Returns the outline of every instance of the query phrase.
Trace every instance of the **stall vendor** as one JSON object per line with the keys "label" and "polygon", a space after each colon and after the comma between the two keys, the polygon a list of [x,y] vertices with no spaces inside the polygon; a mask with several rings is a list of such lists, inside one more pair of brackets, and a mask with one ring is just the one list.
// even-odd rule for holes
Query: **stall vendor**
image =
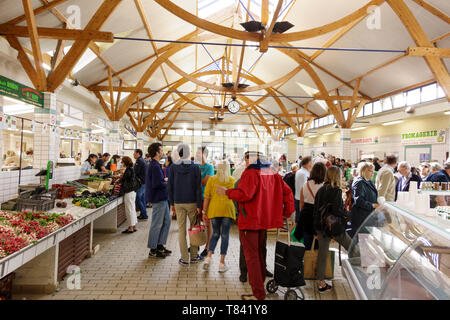
{"label": "stall vendor", "polygon": [[93,166],[96,162],[98,158],[97,155],[93,154],[90,154],[88,158],[82,165],[81,168],[81,177],[79,178],[83,179],[88,178],[90,173],[90,170],[93,169]]}

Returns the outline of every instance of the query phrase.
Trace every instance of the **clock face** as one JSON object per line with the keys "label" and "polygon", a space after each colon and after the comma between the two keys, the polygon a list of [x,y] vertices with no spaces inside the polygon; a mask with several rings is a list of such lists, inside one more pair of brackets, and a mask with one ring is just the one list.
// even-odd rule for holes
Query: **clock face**
{"label": "clock face", "polygon": [[232,100],[228,103],[227,107],[229,111],[229,112],[234,114],[238,112],[240,110],[240,106],[239,102],[235,101],[237,100]]}

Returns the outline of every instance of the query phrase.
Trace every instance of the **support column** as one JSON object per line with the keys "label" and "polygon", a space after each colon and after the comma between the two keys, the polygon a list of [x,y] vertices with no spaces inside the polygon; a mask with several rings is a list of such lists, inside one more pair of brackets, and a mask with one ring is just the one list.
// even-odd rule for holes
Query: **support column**
{"label": "support column", "polygon": [[139,149],[143,150],[144,155],[145,155],[144,148],[144,139],[146,138],[143,132],[137,132],[137,149]]}
{"label": "support column", "polygon": [[339,157],[344,159],[347,160],[351,158],[351,129],[345,128],[341,128],[340,131],[340,152]]}
{"label": "support column", "polygon": [[297,137],[296,140],[296,154],[295,161],[297,161],[298,160],[300,155],[303,157],[305,156],[304,153],[304,137]]}
{"label": "support column", "polygon": [[36,130],[34,136],[34,160],[33,167],[40,169],[46,168],[48,161],[53,161],[55,165],[59,156],[60,136],[59,129],[55,128],[57,119],[56,94],[46,92],[44,95],[44,108],[35,108],[35,120],[39,122],[36,126]]}
{"label": "support column", "polygon": [[[191,150],[191,156],[195,156],[198,148],[203,146],[203,138],[200,134],[200,136],[197,136],[193,135],[193,145],[193,150]],[[198,130],[201,132],[202,132],[202,121],[194,121],[193,126],[193,134],[194,134],[195,131]],[[211,154],[211,150],[207,150],[209,151],[209,154]]]}
{"label": "support column", "polygon": [[82,154],[81,159],[82,163],[87,159],[90,153],[90,142],[89,137],[92,131],[91,124],[92,123],[90,114],[84,113],[83,118],[83,125],[81,137],[81,145],[82,143],[81,152]]}
{"label": "support column", "polygon": [[123,150],[123,141],[121,141],[119,132],[120,128],[120,122],[118,121],[112,121],[112,129],[108,130],[107,130],[104,148],[104,153],[108,153],[112,155],[119,154],[121,154]]}

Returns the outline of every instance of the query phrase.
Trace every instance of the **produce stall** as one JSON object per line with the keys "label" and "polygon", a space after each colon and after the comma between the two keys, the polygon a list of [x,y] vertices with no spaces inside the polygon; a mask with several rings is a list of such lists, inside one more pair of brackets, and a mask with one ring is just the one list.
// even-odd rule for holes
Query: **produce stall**
{"label": "produce stall", "polygon": [[[64,185],[53,185],[58,195],[59,200],[55,200],[56,206],[47,212],[34,212],[25,210],[21,212],[5,211],[0,211],[0,280],[14,278],[13,285],[13,291],[17,293],[50,293],[54,292],[70,266],[79,264],[92,254],[95,241],[95,231],[106,232],[116,232],[118,227],[123,221],[123,198],[112,194],[112,191],[104,192],[89,187],[78,182],[68,182]],[[73,198],[64,199],[68,195]],[[67,188],[68,185],[76,188]]]}

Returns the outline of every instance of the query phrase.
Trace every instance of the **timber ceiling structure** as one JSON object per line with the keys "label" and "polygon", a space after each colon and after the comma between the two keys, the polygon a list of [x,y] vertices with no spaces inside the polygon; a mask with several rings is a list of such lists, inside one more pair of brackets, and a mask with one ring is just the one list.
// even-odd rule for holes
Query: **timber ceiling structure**
{"label": "timber ceiling structure", "polygon": [[[234,129],[238,126],[281,132],[290,127],[297,136],[303,136],[314,119],[331,113],[342,128],[350,128],[364,104],[407,89],[437,81],[450,99],[450,27],[450,0],[171,0],[0,0],[0,33],[18,53],[18,58],[35,87],[42,91],[55,91],[68,76],[94,93],[109,119],[115,121],[127,116],[138,132],[145,132],[162,140],[170,128],[180,128],[184,123],[201,120],[205,129]],[[261,31],[247,32],[240,23],[260,21]],[[237,114],[231,114],[226,107],[230,99],[236,99],[241,107]],[[280,34],[279,22],[288,21],[295,26]]]}

